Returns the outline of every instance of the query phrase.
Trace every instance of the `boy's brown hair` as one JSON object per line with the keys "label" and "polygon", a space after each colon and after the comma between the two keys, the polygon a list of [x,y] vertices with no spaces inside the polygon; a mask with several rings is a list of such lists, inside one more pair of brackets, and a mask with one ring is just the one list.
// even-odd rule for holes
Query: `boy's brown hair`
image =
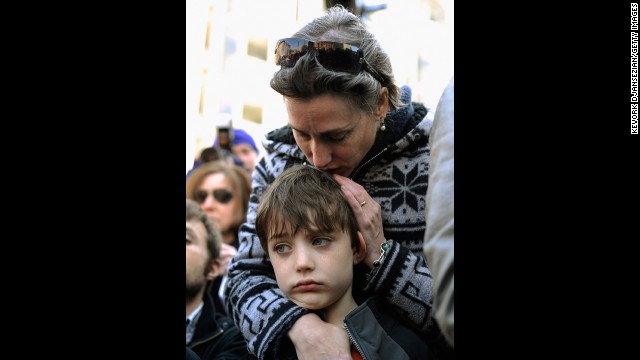
{"label": "boy's brown hair", "polygon": [[281,173],[265,191],[261,198],[256,218],[256,231],[261,244],[268,257],[268,241],[273,235],[286,233],[292,235],[296,233],[301,229],[312,231],[312,226],[316,227],[319,231],[328,233],[342,230],[350,236],[353,248],[359,250],[360,245],[357,234],[358,228],[357,221],[350,207],[339,186],[329,174],[307,165],[295,165]]}

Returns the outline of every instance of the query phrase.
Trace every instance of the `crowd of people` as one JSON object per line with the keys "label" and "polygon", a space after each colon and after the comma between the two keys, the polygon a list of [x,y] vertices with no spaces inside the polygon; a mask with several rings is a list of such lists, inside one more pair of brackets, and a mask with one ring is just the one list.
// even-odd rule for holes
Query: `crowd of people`
{"label": "crowd of people", "polygon": [[[187,219],[187,359],[453,359],[453,78],[434,110],[412,99],[410,86],[397,86],[388,55],[358,17],[341,6],[334,6],[290,36],[277,42],[274,59],[279,67],[269,85],[283,97],[289,124],[269,132],[261,142],[266,153],[261,158],[253,138],[235,128],[230,155],[203,151],[186,177]],[[217,138],[211,149],[219,149]]]}

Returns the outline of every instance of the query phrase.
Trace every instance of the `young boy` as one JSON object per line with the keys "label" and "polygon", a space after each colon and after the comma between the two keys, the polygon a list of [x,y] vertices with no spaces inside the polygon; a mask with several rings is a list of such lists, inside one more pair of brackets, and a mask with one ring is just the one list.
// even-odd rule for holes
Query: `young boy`
{"label": "young boy", "polygon": [[[329,174],[312,167],[296,165],[283,172],[266,190],[261,199],[256,218],[256,232],[273,266],[278,286],[287,297],[297,305],[318,313],[326,322],[345,328],[352,344],[352,358],[358,359],[431,359],[430,352],[425,342],[412,330],[398,321],[399,317],[389,311],[390,307],[379,297],[368,297],[360,291],[366,267],[357,266],[366,254],[365,241],[358,229],[356,219],[338,185]],[[352,288],[354,282],[359,285]]]}

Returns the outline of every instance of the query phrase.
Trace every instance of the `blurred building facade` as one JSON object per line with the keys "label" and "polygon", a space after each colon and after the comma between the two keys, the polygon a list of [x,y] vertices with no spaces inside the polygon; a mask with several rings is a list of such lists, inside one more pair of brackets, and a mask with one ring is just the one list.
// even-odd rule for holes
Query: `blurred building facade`
{"label": "blurred building facade", "polygon": [[[195,156],[204,148],[213,145],[217,126],[232,126],[246,130],[259,144],[265,133],[287,123],[282,97],[269,87],[269,81],[278,67],[274,64],[273,49],[277,40],[289,36],[314,18],[322,15],[326,8],[326,0],[186,0],[186,173],[191,167]],[[453,0],[397,0],[377,1],[353,1],[359,6],[385,9],[363,14],[363,19],[392,59],[394,71],[398,85],[409,85],[413,88],[415,101],[422,101],[433,108],[453,72]]]}

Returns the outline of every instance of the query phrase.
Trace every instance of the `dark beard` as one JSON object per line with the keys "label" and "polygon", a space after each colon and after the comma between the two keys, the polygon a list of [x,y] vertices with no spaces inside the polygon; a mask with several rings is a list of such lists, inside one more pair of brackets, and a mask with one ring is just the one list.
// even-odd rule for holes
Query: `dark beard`
{"label": "dark beard", "polygon": [[[187,274],[186,279],[186,302],[188,303],[194,300],[198,294],[202,289],[207,287],[208,280],[206,280],[207,272],[207,266],[203,271],[203,276],[204,277],[189,281],[190,276]],[[192,278],[196,276],[191,276]]]}
{"label": "dark beard", "polygon": [[188,284],[187,282],[186,289],[186,301],[187,303],[193,301],[203,287],[203,284]]}

